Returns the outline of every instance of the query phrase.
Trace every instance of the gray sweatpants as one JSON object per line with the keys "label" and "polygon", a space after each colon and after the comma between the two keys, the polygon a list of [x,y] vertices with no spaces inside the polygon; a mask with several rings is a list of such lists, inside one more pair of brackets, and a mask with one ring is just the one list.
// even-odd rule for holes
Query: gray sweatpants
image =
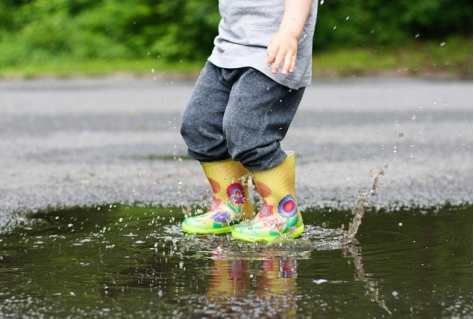
{"label": "gray sweatpants", "polygon": [[252,68],[224,69],[207,62],[196,83],[191,97],[185,108],[182,118],[181,134],[188,147],[188,154],[191,158],[204,162],[218,161],[230,158],[241,163],[250,170],[262,170],[275,167],[285,159],[286,153],[280,148],[280,141],[284,138],[293,119],[304,92],[304,88],[292,90],[275,82],[260,72]]}

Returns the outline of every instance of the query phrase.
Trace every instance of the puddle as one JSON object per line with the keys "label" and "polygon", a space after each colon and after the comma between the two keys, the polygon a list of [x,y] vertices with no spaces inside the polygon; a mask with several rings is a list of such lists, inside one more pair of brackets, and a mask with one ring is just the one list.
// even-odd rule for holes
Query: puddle
{"label": "puddle", "polygon": [[182,217],[181,208],[128,207],[113,205],[103,207],[45,212],[32,215],[24,225],[0,236],[0,317],[43,317],[70,318],[89,317],[138,318],[374,318],[468,318],[473,316],[472,273],[472,205],[465,207],[446,207],[435,210],[400,210],[392,212],[367,211],[354,242],[350,245],[340,244],[345,235],[340,226],[352,220],[352,212],[309,209],[302,213],[307,227],[302,238],[271,245],[242,243],[231,240],[229,236],[184,236],[180,228]]}

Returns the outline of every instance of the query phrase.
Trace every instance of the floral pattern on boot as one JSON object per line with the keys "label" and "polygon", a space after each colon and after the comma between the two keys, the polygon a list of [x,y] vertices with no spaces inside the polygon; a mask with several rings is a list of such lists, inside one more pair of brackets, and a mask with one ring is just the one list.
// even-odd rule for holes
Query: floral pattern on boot
{"label": "floral pattern on boot", "polygon": [[243,186],[237,183],[233,183],[227,188],[226,192],[229,197],[229,201],[224,201],[214,196],[210,208],[206,213],[199,215],[186,218],[183,222],[182,227],[190,233],[203,234],[217,234],[229,232],[232,230],[232,226],[240,223],[242,214],[243,207],[245,202],[245,192]]}
{"label": "floral pattern on boot", "polygon": [[291,195],[288,195],[279,201],[277,213],[274,213],[273,206],[265,202],[264,202],[256,217],[247,223],[242,223],[234,228],[233,233],[234,238],[250,241],[259,241],[270,242],[281,236],[286,235],[292,236],[295,231],[299,221],[297,205],[294,199]]}

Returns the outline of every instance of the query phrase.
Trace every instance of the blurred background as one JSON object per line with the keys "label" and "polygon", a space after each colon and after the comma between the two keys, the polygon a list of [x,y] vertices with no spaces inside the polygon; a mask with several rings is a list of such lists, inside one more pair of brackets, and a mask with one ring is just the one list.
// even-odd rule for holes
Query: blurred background
{"label": "blurred background", "polygon": [[[0,78],[21,77],[25,78],[51,74],[57,76],[118,74],[124,72],[128,74],[156,76],[163,72],[197,73],[211,51],[219,19],[217,0],[0,0]],[[472,70],[473,1],[469,0],[394,0],[389,2],[377,0],[321,0],[314,42],[314,76],[329,77],[360,75],[414,75],[472,79]]]}

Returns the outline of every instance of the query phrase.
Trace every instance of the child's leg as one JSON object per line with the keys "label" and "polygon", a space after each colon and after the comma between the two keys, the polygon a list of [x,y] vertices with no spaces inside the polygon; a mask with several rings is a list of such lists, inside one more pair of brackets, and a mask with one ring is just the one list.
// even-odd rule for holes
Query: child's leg
{"label": "child's leg", "polygon": [[293,119],[303,95],[305,89],[292,90],[273,81],[263,74],[249,67],[233,85],[223,120],[223,130],[229,153],[234,160],[242,162],[246,168],[253,170],[262,170],[275,167],[285,159],[286,154],[280,147],[280,141],[284,138]]}
{"label": "child's leg", "polygon": [[182,224],[183,230],[188,233],[205,234],[216,234],[230,232],[234,224],[238,223],[243,219],[251,218],[254,214],[254,209],[249,197],[247,184],[248,170],[240,163],[230,159],[222,127],[222,123],[231,88],[227,81],[227,76],[235,77],[238,71],[220,69],[207,62],[196,84],[191,98],[183,114],[181,130],[182,135],[188,147],[188,155],[200,162],[213,190],[212,204],[206,212],[197,216],[187,216]]}
{"label": "child's leg", "polygon": [[233,227],[232,234],[234,238],[250,241],[263,241],[270,242],[283,235],[290,237],[298,237],[304,230],[303,220],[296,201],[295,186],[295,153],[281,151],[280,142],[285,136],[301,100],[304,89],[292,90],[274,82],[259,72],[248,68],[240,77],[233,87],[224,117],[224,131],[229,152],[234,160],[242,162],[245,167],[252,170],[253,182],[264,201],[259,213],[247,224],[240,224]]}
{"label": "child's leg", "polygon": [[191,97],[185,108],[182,117],[181,134],[188,147],[188,155],[192,158],[202,162],[210,162],[228,159],[230,157],[222,128],[222,123],[225,110],[226,109],[231,89],[220,81],[220,70],[212,64],[207,62],[200,75],[196,83]]}

